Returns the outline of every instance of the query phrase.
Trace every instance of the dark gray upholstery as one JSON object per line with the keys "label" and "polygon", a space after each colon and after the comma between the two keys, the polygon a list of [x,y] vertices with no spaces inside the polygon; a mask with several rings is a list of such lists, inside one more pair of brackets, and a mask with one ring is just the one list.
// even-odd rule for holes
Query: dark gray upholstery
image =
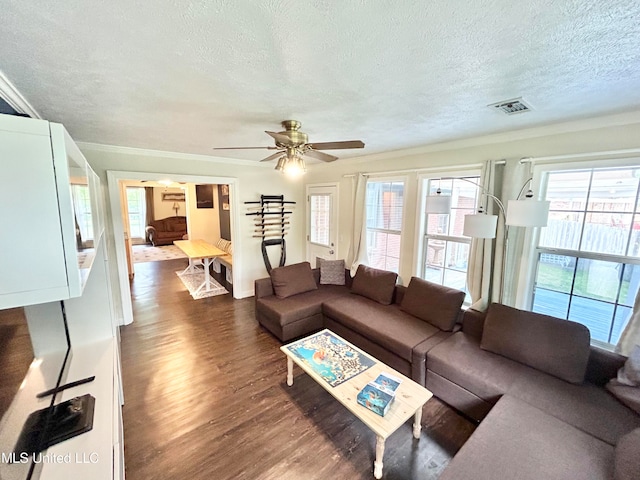
{"label": "dark gray upholstery", "polygon": [[614,447],[520,400],[504,395],[453,459],[441,475],[440,480],[494,480],[503,479],[586,480],[611,479],[613,470]]}

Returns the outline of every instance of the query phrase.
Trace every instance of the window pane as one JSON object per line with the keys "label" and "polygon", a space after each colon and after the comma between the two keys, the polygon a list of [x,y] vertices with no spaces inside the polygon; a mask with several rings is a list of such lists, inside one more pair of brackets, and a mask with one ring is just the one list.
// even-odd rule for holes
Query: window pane
{"label": "window pane", "polygon": [[575,250],[579,249],[584,213],[564,212],[556,212],[550,211],[547,227],[541,228],[539,245],[542,247]]}
{"label": "window pane", "polygon": [[561,210],[565,211],[572,210],[584,211],[586,207],[591,171],[575,171],[573,172],[556,172],[550,173],[548,177],[547,198],[551,202],[550,207],[550,211]]}
{"label": "window pane", "polygon": [[640,265],[624,264],[624,270],[622,276],[622,282],[618,299],[618,303],[629,307],[633,307],[636,295],[640,286]]}
{"label": "window pane", "polygon": [[633,212],[636,201],[636,195],[638,188],[638,179],[635,173],[636,169],[623,168],[625,169],[606,170],[594,171],[587,210],[596,211],[623,212]]}
{"label": "window pane", "polygon": [[445,252],[446,242],[441,240],[429,239],[427,241],[427,248],[426,265],[431,266],[444,266]]}
{"label": "window pane", "polygon": [[605,213],[587,213],[584,228],[582,243],[580,250],[585,251],[621,255],[625,254],[632,216],[629,214]]}
{"label": "window pane", "polygon": [[427,234],[435,234],[446,235],[448,231],[449,214],[427,214]]}
{"label": "window pane", "polygon": [[327,194],[312,194],[309,199],[310,203],[310,242],[326,246],[329,246],[330,240],[330,222],[331,200],[331,196]]}
{"label": "window pane", "polygon": [[619,277],[622,266],[618,263],[588,259],[583,258],[578,260],[578,264],[576,270],[573,294],[585,297],[615,302],[618,293],[619,281]]}
{"label": "window pane", "polygon": [[404,186],[403,182],[368,182],[367,187],[367,201],[366,205],[367,223],[367,246],[370,266],[397,272],[399,267],[403,206],[403,200]]}
{"label": "window pane", "polygon": [[442,284],[449,287],[464,291],[466,290],[466,272],[463,272],[446,269],[444,273],[444,279]]}
{"label": "window pane", "polygon": [[627,255],[636,257],[640,256],[640,215],[636,214],[634,217]]}
{"label": "window pane", "polygon": [[609,343],[609,333],[613,316],[614,305],[606,302],[578,297],[572,297],[568,319],[582,324],[588,327],[591,333],[591,338],[600,341]]}
{"label": "window pane", "polygon": [[431,265],[427,265],[424,271],[423,278],[428,281],[435,283],[442,284],[443,276],[443,269],[435,267]]}
{"label": "window pane", "polygon": [[540,255],[535,285],[544,289],[567,293],[571,293],[571,289],[573,281],[573,276],[577,258],[573,257],[544,253]]}
{"label": "window pane", "polygon": [[463,272],[463,273],[467,271],[467,265],[469,254],[469,244],[447,241],[446,266],[448,268],[458,270]]}
{"label": "window pane", "polygon": [[614,324],[611,338],[608,342],[612,344],[617,344],[623,331],[627,324],[631,316],[632,312],[632,308],[621,306],[616,307],[616,312],[614,320]]}
{"label": "window pane", "polygon": [[570,296],[567,294],[556,292],[541,288],[535,288],[534,292],[533,305],[532,311],[564,319],[566,319],[570,300]]}

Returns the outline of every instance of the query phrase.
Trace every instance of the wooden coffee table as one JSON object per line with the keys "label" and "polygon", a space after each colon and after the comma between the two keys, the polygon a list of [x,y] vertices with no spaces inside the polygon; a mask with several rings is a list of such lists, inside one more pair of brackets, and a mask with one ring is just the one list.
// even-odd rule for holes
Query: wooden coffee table
{"label": "wooden coffee table", "polygon": [[[432,393],[412,380],[359,349],[329,330],[325,330],[281,347],[287,358],[287,385],[293,386],[293,364],[295,363],[376,434],[376,458],[374,464],[374,475],[376,479],[382,478],[383,458],[386,439],[410,418],[414,416],[413,434],[416,439],[420,438],[422,407],[432,397]],[[319,351],[304,359],[299,354],[301,344],[307,345],[321,335],[328,335],[334,337],[364,357],[366,363],[374,363],[363,371],[343,380],[341,376],[327,379],[327,368],[320,372],[318,367],[328,362],[334,365],[338,364],[338,371],[343,358],[329,355],[325,351]],[[357,395],[366,384],[376,379],[379,374],[384,372],[388,373],[402,380],[390,409],[383,417],[357,403]],[[345,356],[343,364],[351,366],[355,364],[352,356]],[[358,369],[351,369],[351,374]]]}

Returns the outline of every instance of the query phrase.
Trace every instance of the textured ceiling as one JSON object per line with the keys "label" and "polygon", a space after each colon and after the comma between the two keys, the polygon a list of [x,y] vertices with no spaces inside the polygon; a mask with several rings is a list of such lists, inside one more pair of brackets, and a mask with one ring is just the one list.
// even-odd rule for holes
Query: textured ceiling
{"label": "textured ceiling", "polygon": [[[366,143],[365,150],[334,152],[343,157],[384,151],[631,110],[640,109],[640,1],[611,0],[577,1],[565,0],[477,0],[473,2],[408,0],[263,0],[247,1],[113,0],[108,2],[93,0],[0,0],[3,14],[0,36],[0,69],[44,118],[64,123],[77,141],[211,155],[213,146],[265,146],[273,143],[263,130],[279,130],[281,119],[299,119],[313,142],[360,139]],[[535,109],[530,113],[508,116],[489,110],[487,104],[521,96]],[[265,151],[223,152],[223,156],[258,159],[272,153]]]}

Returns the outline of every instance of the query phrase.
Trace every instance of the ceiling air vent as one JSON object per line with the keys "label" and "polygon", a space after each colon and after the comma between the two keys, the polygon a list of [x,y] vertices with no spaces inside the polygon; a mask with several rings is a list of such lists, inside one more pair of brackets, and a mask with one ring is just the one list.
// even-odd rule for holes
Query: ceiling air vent
{"label": "ceiling air vent", "polygon": [[489,105],[487,106],[494,110],[502,112],[508,115],[523,113],[532,110],[531,106],[525,103],[521,97],[511,100],[503,101]]}

